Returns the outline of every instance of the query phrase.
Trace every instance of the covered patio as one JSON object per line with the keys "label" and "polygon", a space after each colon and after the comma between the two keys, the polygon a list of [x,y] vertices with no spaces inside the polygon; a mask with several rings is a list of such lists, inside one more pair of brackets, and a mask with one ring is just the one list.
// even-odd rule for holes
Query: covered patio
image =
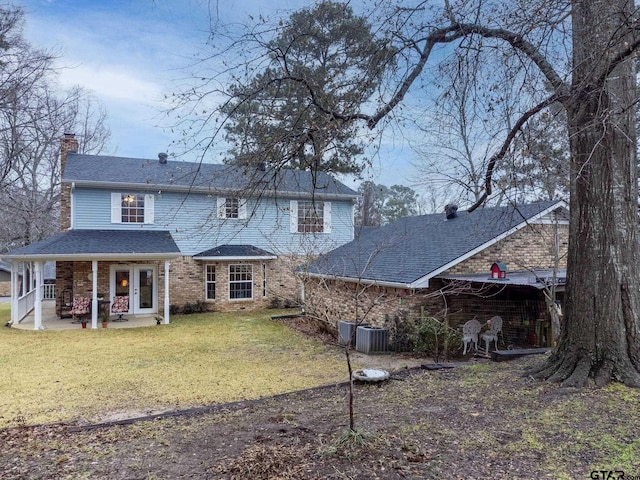
{"label": "covered patio", "polygon": [[[72,318],[60,318],[57,313],[55,300],[44,300],[42,303],[42,318],[40,330],[57,330],[55,331],[82,329],[82,324]],[[118,322],[112,321],[108,322],[108,328],[135,328],[156,326],[159,318],[162,324],[165,320],[157,315],[129,315],[126,322]],[[11,325],[14,328],[24,330],[33,330],[35,323],[35,314],[32,310],[28,315],[23,318],[19,323]],[[99,322],[96,328],[103,328]],[[91,328],[90,324],[87,324],[87,329]]]}
{"label": "covered patio", "polygon": [[[165,324],[169,323],[170,260],[180,256],[180,252],[169,231],[81,230],[68,230],[43,241],[12,251],[4,257],[12,261],[11,300],[11,325],[20,328],[24,325],[35,330],[50,329],[68,325],[72,320],[66,307],[76,298],[83,297],[89,302],[90,328],[97,329],[100,314],[115,315],[111,307],[117,297],[126,297],[128,308],[124,313],[131,320],[119,323],[118,328],[134,327],[134,319],[148,318],[150,324],[154,324],[159,316]],[[44,285],[43,266],[46,261],[56,261],[56,273],[55,294],[51,295],[51,285]],[[27,280],[20,282],[18,273],[21,269],[28,272]],[[70,324],[79,328],[80,324]]]}

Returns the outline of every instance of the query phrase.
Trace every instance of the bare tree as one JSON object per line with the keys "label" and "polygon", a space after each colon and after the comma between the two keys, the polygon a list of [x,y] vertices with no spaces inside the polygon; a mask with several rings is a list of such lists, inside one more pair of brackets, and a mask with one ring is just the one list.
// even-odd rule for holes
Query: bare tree
{"label": "bare tree", "polygon": [[[30,92],[32,88],[36,88],[43,79],[53,71],[52,62],[54,58],[53,53],[32,48],[25,40],[22,34],[24,19],[24,14],[21,9],[2,5],[0,9],[0,133],[6,138],[16,134],[15,129],[24,126],[25,117],[35,112],[25,112],[21,109],[22,97]],[[22,152],[12,150],[0,156],[0,187],[12,168],[14,159]]]}
{"label": "bare tree", "polygon": [[22,36],[23,12],[18,9],[0,8],[0,142],[0,219],[4,226],[0,235],[0,251],[18,247],[46,238],[58,230],[58,210],[60,181],[59,154],[59,141],[65,132],[77,133],[82,153],[100,153],[111,135],[106,124],[106,112],[89,93],[79,88],[73,88],[65,93],[58,92],[51,54],[37,50],[27,43]]}
{"label": "bare tree", "polygon": [[79,147],[80,153],[99,153],[105,146],[111,133],[106,125],[106,113],[90,94],[79,88],[72,88],[64,97],[52,92],[49,85],[43,84],[21,96],[21,103],[12,107],[19,113],[4,119],[11,128],[0,132],[0,155],[10,159],[11,167],[5,179],[6,186],[0,193],[0,218],[12,220],[4,222],[5,227],[0,235],[0,251],[25,245],[41,240],[57,232],[59,228],[59,206],[60,178],[59,151],[60,139],[65,132],[78,132]]}
{"label": "bare tree", "polygon": [[495,117],[496,111],[488,106],[484,107],[475,93],[482,88],[487,88],[483,73],[483,64],[476,55],[467,57],[459,55],[441,65],[439,69],[442,79],[437,86],[442,92],[435,100],[424,107],[424,114],[412,119],[418,130],[424,134],[413,140],[412,145],[418,156],[418,160],[413,163],[419,175],[415,183],[425,187],[433,197],[440,198],[441,203],[454,201],[460,204],[474,203],[481,197],[484,189],[483,174],[494,142],[487,142],[487,138],[491,138],[498,133],[489,129],[504,124],[504,119],[496,118],[486,121],[487,116]]}
{"label": "bare tree", "polygon": [[445,57],[458,53],[508,59],[503,76],[519,85],[519,103],[511,110],[498,146],[487,162],[483,180],[483,192],[471,209],[476,209],[493,196],[495,184],[494,173],[499,170],[505,157],[512,151],[515,139],[526,123],[555,103],[560,103],[566,112],[570,144],[570,174],[571,212],[565,326],[556,352],[537,375],[571,386],[582,386],[592,377],[601,386],[613,379],[640,388],[640,275],[637,257],[638,243],[636,149],[634,106],[636,94],[633,59],[639,44],[637,15],[632,2],[603,0],[493,2],[484,0],[443,2],[379,0],[370,4],[369,17],[377,34],[386,41],[385,50],[393,54],[394,62],[387,62],[387,75],[375,95],[364,98],[358,111],[325,102],[322,94],[325,87],[296,79],[305,88],[308,102],[328,120],[322,127],[329,131],[349,127],[354,123],[362,124],[373,131],[386,126],[400,109],[413,106],[420,92],[427,90],[436,80],[432,67]]}

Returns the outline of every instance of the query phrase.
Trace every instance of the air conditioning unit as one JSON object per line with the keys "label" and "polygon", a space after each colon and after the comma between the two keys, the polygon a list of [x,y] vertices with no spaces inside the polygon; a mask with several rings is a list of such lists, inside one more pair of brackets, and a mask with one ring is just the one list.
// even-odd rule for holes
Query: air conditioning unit
{"label": "air conditioning unit", "polygon": [[[353,321],[347,321],[339,320],[338,323],[338,343],[341,345],[348,345],[351,341],[351,346],[356,346],[356,336],[354,333],[357,324]],[[361,323],[357,326],[369,326],[369,323]]]}
{"label": "air conditioning unit", "polygon": [[380,328],[368,326],[358,326],[356,333],[356,350],[362,353],[368,354],[371,353],[380,353],[388,351],[388,330],[384,328]]}

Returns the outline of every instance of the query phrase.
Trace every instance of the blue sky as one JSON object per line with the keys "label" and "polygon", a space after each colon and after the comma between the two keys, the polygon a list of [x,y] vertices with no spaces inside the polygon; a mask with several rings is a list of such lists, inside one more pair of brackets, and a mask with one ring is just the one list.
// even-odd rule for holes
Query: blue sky
{"label": "blue sky", "polygon": [[[80,85],[92,91],[107,109],[112,135],[110,153],[123,156],[154,158],[160,152],[169,151],[169,143],[177,137],[169,131],[164,112],[168,106],[161,100],[186,72],[185,67],[207,40],[209,29],[209,5],[216,6],[221,17],[228,21],[242,21],[248,15],[269,14],[278,9],[299,8],[310,3],[302,0],[118,0],[112,1],[25,0],[13,2],[26,10],[26,37],[34,46],[57,49],[62,54],[57,66],[61,67],[60,80],[61,86]],[[401,144],[385,143],[381,153],[374,160],[374,167],[367,178],[388,185],[400,183],[410,185],[410,166],[412,152]]]}

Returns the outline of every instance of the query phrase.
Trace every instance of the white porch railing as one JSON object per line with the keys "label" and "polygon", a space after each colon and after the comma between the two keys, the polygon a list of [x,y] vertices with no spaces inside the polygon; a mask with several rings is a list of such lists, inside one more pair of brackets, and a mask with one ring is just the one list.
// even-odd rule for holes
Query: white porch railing
{"label": "white porch railing", "polygon": [[44,284],[43,287],[43,293],[42,298],[45,300],[53,300],[56,298],[55,293],[55,284]]}
{"label": "white porch railing", "polygon": [[18,299],[18,317],[17,321],[19,322],[25,317],[33,310],[35,303],[35,290],[31,291]]}

